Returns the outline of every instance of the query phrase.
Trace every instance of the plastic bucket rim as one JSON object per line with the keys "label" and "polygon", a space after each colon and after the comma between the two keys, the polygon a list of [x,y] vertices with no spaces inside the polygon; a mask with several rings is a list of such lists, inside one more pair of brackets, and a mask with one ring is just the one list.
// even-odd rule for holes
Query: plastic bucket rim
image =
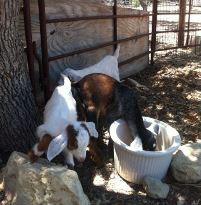
{"label": "plastic bucket rim", "polygon": [[[172,145],[166,149],[165,150],[157,151],[147,151],[143,150],[141,151],[137,150],[137,151],[132,149],[131,147],[123,142],[115,135],[115,136],[110,134],[110,135],[114,143],[119,146],[125,150],[134,154],[137,155],[149,157],[159,157],[164,156],[169,154],[173,154],[179,147],[181,143],[181,139],[179,134],[177,130],[166,123],[163,122],[149,117],[143,117],[143,121],[145,119],[149,121],[150,122],[157,122],[166,126],[174,130],[176,134],[176,135],[172,137],[174,137],[174,141]],[[123,119],[119,119],[115,121],[110,125],[109,133],[111,133],[111,130],[114,125],[115,122],[118,123],[124,122],[124,120]]]}

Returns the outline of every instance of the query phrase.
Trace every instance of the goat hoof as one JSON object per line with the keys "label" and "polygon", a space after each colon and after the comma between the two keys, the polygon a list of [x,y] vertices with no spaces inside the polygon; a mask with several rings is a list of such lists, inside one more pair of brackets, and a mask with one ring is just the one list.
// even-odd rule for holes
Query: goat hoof
{"label": "goat hoof", "polygon": [[74,165],[70,164],[69,164],[65,162],[64,166],[68,169],[73,170],[74,170]]}
{"label": "goat hoof", "polygon": [[68,165],[68,169],[73,170],[74,170],[74,166],[72,165]]}
{"label": "goat hoof", "polygon": [[5,191],[4,190],[0,190],[0,201],[3,201],[5,197]]}
{"label": "goat hoof", "polygon": [[79,168],[83,167],[83,163],[78,163],[77,166]]}
{"label": "goat hoof", "polygon": [[38,160],[36,159],[40,158],[34,154],[33,150],[30,150],[28,153],[28,157],[32,164],[33,163],[36,161]]}

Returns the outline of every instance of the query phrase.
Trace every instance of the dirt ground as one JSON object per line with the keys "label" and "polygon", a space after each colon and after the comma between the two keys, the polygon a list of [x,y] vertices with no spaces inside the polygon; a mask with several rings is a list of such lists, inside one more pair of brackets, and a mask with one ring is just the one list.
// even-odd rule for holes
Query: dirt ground
{"label": "dirt ground", "polygon": [[[196,139],[201,138],[201,64],[201,56],[196,56],[192,54],[188,54],[180,53],[180,55],[170,55],[173,53],[169,52],[164,57],[157,61],[154,66],[149,67],[140,73],[133,76],[134,79],[141,84],[147,87],[149,89],[137,89],[140,97],[139,103],[144,116],[148,116],[165,122],[177,129],[181,136],[183,144],[196,141]],[[167,199],[156,200],[147,196],[142,186],[128,183],[118,176],[114,169],[113,154],[106,144],[102,148],[105,159],[105,166],[102,168],[96,168],[90,160],[85,161],[84,167],[76,168],[85,193],[86,193],[90,200],[92,205],[104,204],[113,205],[149,204],[154,205],[158,204],[163,205],[172,205],[176,204],[180,205],[184,204],[193,205],[201,204],[201,185],[186,185],[177,183],[171,176],[170,170],[168,172],[167,177],[163,181],[170,185],[170,190]]]}
{"label": "dirt ground", "polygon": [[[196,139],[201,138],[201,64],[201,56],[196,56],[192,54],[185,55],[187,54],[174,55],[170,52],[166,52],[166,56],[158,58],[161,60],[156,61],[155,65],[150,67],[132,77],[137,81],[148,89],[141,89],[134,87],[132,88],[139,93],[139,102],[143,115],[158,119],[167,123],[177,129],[181,136],[183,144],[196,141]],[[168,172],[167,177],[163,181],[171,186],[167,199],[153,199],[147,196],[142,186],[126,182],[118,175],[114,169],[113,155],[111,147],[107,145],[108,141],[108,137],[106,135],[102,149],[105,162],[103,168],[97,168],[89,158],[89,156],[82,167],[77,166],[75,170],[78,174],[84,191],[89,198],[92,205],[140,205],[144,204],[153,205],[201,205],[201,184],[192,185],[194,184],[183,185],[177,182],[172,178],[170,170]]]}

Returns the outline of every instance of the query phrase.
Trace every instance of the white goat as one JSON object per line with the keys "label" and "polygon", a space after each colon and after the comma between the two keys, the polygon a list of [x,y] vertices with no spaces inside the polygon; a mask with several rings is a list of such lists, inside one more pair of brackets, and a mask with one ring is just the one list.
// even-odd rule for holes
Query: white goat
{"label": "white goat", "polygon": [[95,124],[91,122],[78,122],[77,119],[76,102],[72,95],[71,88],[71,83],[67,76],[63,76],[64,85],[57,86],[54,91],[51,98],[47,103],[45,107],[44,116],[44,123],[37,128],[37,135],[39,138],[39,143],[35,144],[32,151],[30,153],[30,157],[32,161],[42,155],[48,148],[47,156],[49,160],[53,159],[56,156],[64,149],[65,157],[65,163],[74,166],[73,155],[78,161],[83,162],[86,156],[86,150],[91,136],[97,138],[98,136],[97,132],[95,128]]}
{"label": "white goat", "polygon": [[63,75],[62,74],[63,81],[63,85],[60,85],[56,87],[51,97],[47,103],[45,107],[43,124],[38,127],[37,130],[37,136],[40,138],[46,134],[48,134],[52,136],[57,136],[63,132],[67,125],[76,121],[77,119],[76,102],[74,98],[73,97],[71,90],[71,83],[68,77]]}
{"label": "white goat", "polygon": [[77,82],[78,81],[85,76],[92,73],[100,73],[105,74],[119,81],[120,81],[119,75],[118,64],[118,60],[120,48],[120,45],[118,44],[117,48],[114,53],[113,55],[109,55],[105,56],[102,60],[95,64],[91,66],[84,68],[81,70],[75,70],[70,68],[66,68],[63,72],[63,74],[67,76],[72,79],[72,80]]}

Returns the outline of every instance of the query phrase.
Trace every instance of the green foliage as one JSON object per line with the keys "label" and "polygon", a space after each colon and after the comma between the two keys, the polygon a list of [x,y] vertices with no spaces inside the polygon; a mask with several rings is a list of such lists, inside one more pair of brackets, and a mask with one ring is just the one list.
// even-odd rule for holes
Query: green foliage
{"label": "green foliage", "polygon": [[132,5],[136,6],[134,7],[139,7],[140,5],[140,4],[139,0],[132,0]]}

